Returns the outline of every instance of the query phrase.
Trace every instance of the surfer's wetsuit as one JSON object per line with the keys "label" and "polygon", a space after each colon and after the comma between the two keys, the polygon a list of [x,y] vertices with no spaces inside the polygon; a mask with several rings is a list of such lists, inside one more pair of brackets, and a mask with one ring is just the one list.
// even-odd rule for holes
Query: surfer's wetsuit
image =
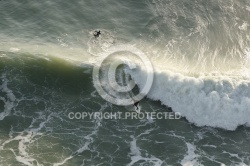
{"label": "surfer's wetsuit", "polygon": [[136,109],[140,108],[137,106],[139,105],[139,101],[137,103],[136,101],[133,105],[137,108]]}
{"label": "surfer's wetsuit", "polygon": [[95,37],[99,37],[100,33],[101,34],[100,30],[98,31],[96,30],[94,34]]}

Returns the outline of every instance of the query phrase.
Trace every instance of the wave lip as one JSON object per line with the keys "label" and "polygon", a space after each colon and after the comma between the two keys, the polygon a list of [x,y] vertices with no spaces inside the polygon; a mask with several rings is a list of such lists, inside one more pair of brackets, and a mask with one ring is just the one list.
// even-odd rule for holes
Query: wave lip
{"label": "wave lip", "polygon": [[[243,125],[250,126],[250,81],[224,76],[218,78],[208,77],[197,77],[199,78],[190,77],[168,71],[155,70],[154,77],[155,78],[151,89],[147,96],[149,98],[153,100],[160,100],[165,105],[172,107],[173,111],[181,113],[188,121],[193,123],[198,126],[208,126],[222,128],[228,130],[235,130],[238,126]],[[141,81],[146,75],[145,71],[139,69],[130,71],[131,76],[139,87],[140,89],[143,84]]]}

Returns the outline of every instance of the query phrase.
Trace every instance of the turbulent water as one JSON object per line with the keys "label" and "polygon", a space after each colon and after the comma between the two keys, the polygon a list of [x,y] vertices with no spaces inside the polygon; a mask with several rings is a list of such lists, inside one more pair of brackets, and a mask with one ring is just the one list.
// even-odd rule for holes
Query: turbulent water
{"label": "turbulent water", "polygon": [[[145,165],[222,166],[226,165],[241,166],[250,165],[250,13],[250,0],[212,0],[152,0],[138,1],[128,0],[105,0],[95,1],[91,0],[55,1],[0,0],[0,7],[0,165],[56,166],[95,165],[126,165],[130,166]],[[154,80],[150,91],[140,103],[142,112],[168,112],[172,111],[181,113],[182,119],[77,119],[69,119],[69,112],[127,112],[131,107],[118,106],[105,101],[97,92],[93,84],[92,71],[101,55],[111,48],[115,49],[120,45],[124,45],[128,48],[134,47],[142,51],[152,63],[154,70]],[[135,69],[126,69],[126,73],[137,83],[137,89],[143,89],[145,82],[145,78],[149,73],[140,65]],[[95,29],[100,29],[102,34],[99,38],[92,37]],[[117,76],[118,81],[123,82],[123,73]],[[118,54],[116,59],[122,57]]]}

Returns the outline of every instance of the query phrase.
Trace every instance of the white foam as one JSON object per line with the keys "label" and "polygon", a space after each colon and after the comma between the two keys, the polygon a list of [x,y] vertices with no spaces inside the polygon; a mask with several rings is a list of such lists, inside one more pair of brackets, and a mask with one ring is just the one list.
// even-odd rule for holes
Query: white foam
{"label": "white foam", "polygon": [[207,147],[216,148],[218,147],[214,145],[203,145],[203,147]]}
{"label": "white foam", "polygon": [[[42,166],[42,164],[38,164],[40,163],[35,159],[31,157],[33,156],[29,154],[27,150],[27,149],[29,146],[29,144],[33,142],[33,139],[35,136],[42,135],[42,134],[38,132],[43,128],[47,120],[41,123],[40,124],[38,128],[30,128],[21,132],[15,137],[8,140],[3,143],[0,148],[3,149],[6,147],[4,146],[14,141],[19,141],[18,146],[18,152],[13,151],[15,150],[10,149],[13,153],[14,154],[17,161],[23,164],[29,166],[33,166],[35,162],[37,166]],[[34,118],[32,123],[35,123],[36,121]]]}
{"label": "white foam", "polygon": [[246,6],[246,10],[250,11],[250,6]]}
{"label": "white foam", "polygon": [[196,154],[195,153],[196,147],[193,145],[189,143],[186,143],[188,149],[187,154],[181,162],[181,165],[184,166],[202,166],[202,164],[198,163],[197,158],[200,156]]}
{"label": "white foam", "polygon": [[70,156],[66,158],[61,162],[53,164],[53,166],[59,166],[63,165],[69,160],[74,157],[72,156]]}
{"label": "white foam", "polygon": [[241,163],[237,165],[235,166],[247,166],[247,164]]}
{"label": "white foam", "polygon": [[239,25],[239,29],[242,30],[246,31],[249,25],[245,22],[240,26]]}
{"label": "white foam", "polygon": [[0,96],[0,100],[1,100],[5,103],[3,112],[0,113],[0,120],[2,120],[11,113],[12,108],[13,110],[15,99],[16,101],[16,98],[13,93],[8,87],[8,82],[9,82],[7,78],[6,79],[6,75],[2,75],[1,78],[2,82],[3,82],[1,86],[0,84],[0,91],[1,91],[6,94],[6,97],[4,97]]}
{"label": "white foam", "polygon": [[[53,166],[57,166],[66,165],[64,164],[68,162],[67,161],[71,159],[76,155],[82,153],[87,150],[91,150],[90,149],[89,145],[93,143],[94,141],[93,135],[94,136],[95,136],[99,130],[99,129],[101,125],[102,119],[98,119],[98,117],[95,121],[95,128],[94,126],[93,131],[89,134],[85,136],[84,137],[85,141],[86,140],[84,144],[77,150],[71,155],[66,158],[62,161],[57,163],[54,163]],[[107,105],[101,105],[101,107],[99,111],[100,112],[104,111],[106,109]]]}
{"label": "white foam", "polygon": [[131,158],[131,162],[126,166],[131,166],[135,164],[135,163],[139,161],[143,161],[151,163],[155,164],[153,165],[155,166],[161,166],[163,163],[163,161],[158,158],[154,157],[155,156],[147,157],[142,157],[142,155],[140,151],[140,148],[137,146],[136,139],[134,136],[131,136],[132,140],[130,143],[130,148],[131,154],[130,152]]}
{"label": "white foam", "polygon": [[[195,77],[190,77],[168,71],[164,71],[155,70],[154,82],[150,91],[147,96],[149,98],[155,100],[160,100],[164,104],[171,107],[176,112],[180,112],[182,116],[186,117],[187,120],[199,126],[209,126],[223,128],[229,130],[235,130],[240,125],[250,125],[250,81],[236,76],[220,76],[216,77],[212,76],[193,78]],[[146,78],[146,73],[139,68],[130,71],[132,77],[140,88],[143,88],[144,82],[140,81]]]}
{"label": "white foam", "polygon": [[17,52],[21,50],[18,48],[10,48],[10,50],[9,48],[10,52]]}

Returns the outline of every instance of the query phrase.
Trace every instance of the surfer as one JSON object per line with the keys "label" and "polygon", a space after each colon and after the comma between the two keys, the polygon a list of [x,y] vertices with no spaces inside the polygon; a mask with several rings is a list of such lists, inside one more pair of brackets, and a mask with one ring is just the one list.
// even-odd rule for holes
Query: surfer
{"label": "surfer", "polygon": [[100,30],[95,30],[94,36],[97,37],[99,37],[101,33]]}
{"label": "surfer", "polygon": [[136,108],[137,111],[139,108],[139,101],[138,101],[133,104]]}

